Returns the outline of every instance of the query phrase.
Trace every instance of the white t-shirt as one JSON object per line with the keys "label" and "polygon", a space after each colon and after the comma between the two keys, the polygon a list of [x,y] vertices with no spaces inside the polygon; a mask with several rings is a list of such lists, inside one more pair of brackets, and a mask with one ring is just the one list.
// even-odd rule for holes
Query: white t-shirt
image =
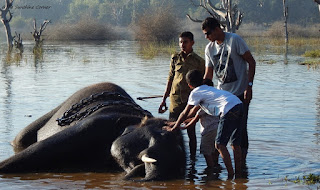
{"label": "white t-shirt", "polygon": [[223,44],[218,44],[215,42],[209,42],[205,49],[205,59],[206,67],[213,67],[215,75],[218,80],[217,88],[225,90],[230,92],[238,96],[242,94],[247,87],[248,83],[247,67],[247,63],[241,56],[246,52],[250,50],[244,40],[238,35],[234,33],[229,33],[225,32],[225,38]]}
{"label": "white t-shirt", "polygon": [[236,105],[242,103],[240,99],[238,97],[227,91],[221,90],[219,90],[214,87],[206,85],[202,85],[192,90],[189,96],[188,103],[189,105],[193,105],[195,106],[200,105],[201,109],[202,109],[208,114],[215,116],[220,116],[222,117],[224,115],[231,109]]}
{"label": "white t-shirt", "polygon": [[201,109],[196,114],[200,116],[199,122],[200,120],[200,132],[202,136],[209,132],[213,130],[217,130],[219,122],[219,117],[217,116],[210,115],[206,113],[206,112]]}

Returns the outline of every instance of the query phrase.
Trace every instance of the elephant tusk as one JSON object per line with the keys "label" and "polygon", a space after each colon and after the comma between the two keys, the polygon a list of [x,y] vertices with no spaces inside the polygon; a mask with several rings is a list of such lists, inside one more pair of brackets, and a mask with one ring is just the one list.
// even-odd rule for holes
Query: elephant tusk
{"label": "elephant tusk", "polygon": [[146,154],[144,154],[141,159],[143,162],[148,163],[153,163],[158,161],[152,158],[147,157]]}

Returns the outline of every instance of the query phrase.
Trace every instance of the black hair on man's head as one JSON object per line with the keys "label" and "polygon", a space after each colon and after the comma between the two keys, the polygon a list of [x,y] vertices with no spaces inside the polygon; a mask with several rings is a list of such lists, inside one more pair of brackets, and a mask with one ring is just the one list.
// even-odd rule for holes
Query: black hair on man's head
{"label": "black hair on man's head", "polygon": [[203,76],[200,71],[196,70],[192,70],[190,71],[186,74],[186,79],[187,83],[191,85],[193,87],[197,87],[202,85],[203,79],[202,80]]}
{"label": "black hair on man's head", "polygon": [[192,41],[194,41],[194,37],[193,33],[192,33],[189,31],[184,31],[186,32],[182,32],[179,36],[180,37],[185,37],[191,40]]}
{"label": "black hair on man's head", "polygon": [[204,79],[203,82],[203,84],[210,86],[214,86],[213,81],[209,79]]}
{"label": "black hair on man's head", "polygon": [[220,27],[220,24],[218,20],[212,17],[207,17],[202,23],[202,30],[209,29],[213,30],[214,29],[217,27]]}

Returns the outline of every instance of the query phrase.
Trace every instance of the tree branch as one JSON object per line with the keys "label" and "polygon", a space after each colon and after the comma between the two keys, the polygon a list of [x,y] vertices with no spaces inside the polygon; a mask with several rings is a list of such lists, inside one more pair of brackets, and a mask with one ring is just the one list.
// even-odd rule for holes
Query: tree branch
{"label": "tree branch", "polygon": [[40,29],[39,34],[40,32],[40,36],[41,35],[43,31],[44,31],[48,23],[50,23],[50,20],[45,20],[41,26]]}
{"label": "tree branch", "polygon": [[194,19],[188,14],[186,15],[191,21],[196,22],[202,22],[204,20]]}
{"label": "tree branch", "polygon": [[12,8],[13,2],[15,0],[6,0],[5,4],[5,8],[3,9],[7,10],[11,8]]}
{"label": "tree branch", "polygon": [[215,13],[223,18],[226,18],[226,11],[223,11],[223,9],[219,9],[214,6],[210,0],[207,0],[207,2],[210,7]]}

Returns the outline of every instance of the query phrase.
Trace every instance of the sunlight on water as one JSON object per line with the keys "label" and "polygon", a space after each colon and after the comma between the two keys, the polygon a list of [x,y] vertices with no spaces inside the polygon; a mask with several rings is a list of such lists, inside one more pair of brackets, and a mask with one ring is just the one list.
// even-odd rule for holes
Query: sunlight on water
{"label": "sunlight on water", "polygon": [[[198,153],[197,160],[194,166],[188,164],[186,180],[180,180],[161,182],[137,183],[120,180],[124,173],[85,173],[1,175],[0,180],[1,186],[6,189],[119,189],[130,188],[149,189],[206,189],[210,188],[219,189],[263,189],[267,188],[278,189],[303,189],[309,187],[284,180],[286,176],[291,179],[311,173],[320,175],[320,102],[319,91],[320,86],[319,69],[309,69],[305,66],[297,65],[302,58],[298,56],[288,56],[289,64],[285,65],[282,56],[272,54],[261,57],[256,55],[257,64],[256,75],[253,90],[254,94],[249,113],[248,127],[250,148],[247,161],[248,173],[248,179],[226,180],[227,173],[224,168],[219,176],[210,177],[203,173],[206,166],[203,156]],[[118,41],[105,43],[58,43],[46,42],[42,58],[36,60],[32,52],[32,43],[27,43],[21,60],[9,64],[5,62],[5,54],[1,54],[0,87],[0,159],[3,160],[14,154],[10,143],[19,131],[33,121],[58,105],[77,90],[91,84],[104,81],[114,82],[122,87],[135,99],[142,96],[162,95],[164,91],[169,67],[170,56],[161,55],[150,60],[146,60],[137,55],[139,43],[125,41]],[[157,117],[168,118],[168,112],[162,115],[157,113],[161,98],[145,100],[136,102]],[[198,144],[201,136],[197,133]],[[269,64],[269,60],[273,60],[274,64]],[[184,131],[184,136],[187,141],[187,136]]]}

